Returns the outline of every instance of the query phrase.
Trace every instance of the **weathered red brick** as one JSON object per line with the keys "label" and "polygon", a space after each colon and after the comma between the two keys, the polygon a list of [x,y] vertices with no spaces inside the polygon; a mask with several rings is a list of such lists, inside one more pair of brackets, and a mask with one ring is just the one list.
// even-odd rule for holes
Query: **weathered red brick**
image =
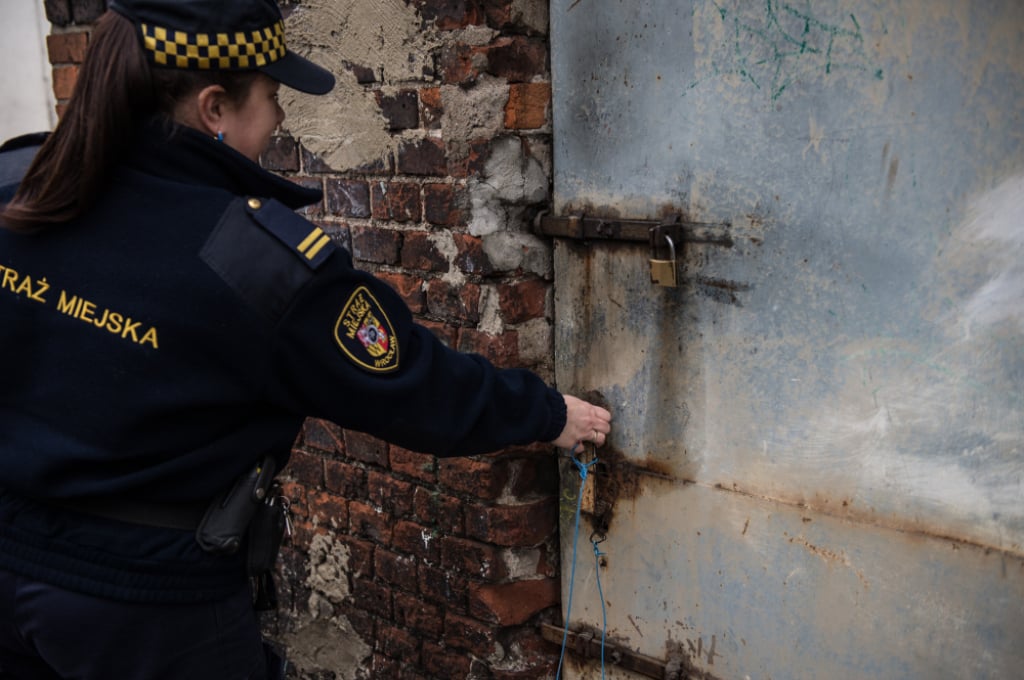
{"label": "weathered red brick", "polygon": [[550,283],[542,279],[536,278],[530,278],[510,283],[503,283],[498,286],[499,302],[502,318],[508,323],[515,324],[545,316]]}
{"label": "weathered red brick", "polygon": [[427,301],[427,308],[431,314],[438,317],[466,322],[474,325],[479,322],[479,308],[480,290],[479,285],[472,283],[466,283],[460,286],[454,285],[440,279],[435,279],[427,283],[426,297]]}
{"label": "weathered red brick", "polygon": [[554,579],[538,579],[499,584],[469,584],[469,600],[470,614],[477,618],[504,626],[511,626],[525,623],[536,614],[560,602],[560,583]]}
{"label": "weathered red brick", "polygon": [[458,0],[412,0],[412,4],[416,6],[424,22],[424,28],[431,21],[439,30],[453,30],[483,23],[484,17],[476,1]]}
{"label": "weathered red brick", "polygon": [[[322,217],[324,212],[323,201],[321,200],[298,209],[298,213],[311,220],[317,218]],[[341,239],[342,235],[347,239],[347,228],[341,225],[333,224],[318,223],[319,226],[335,240]],[[322,184],[320,179],[311,177],[289,177],[288,179],[293,183],[297,185],[318,190],[322,190]]]}
{"label": "weathered red brick", "polygon": [[425,641],[422,646],[422,662],[424,670],[434,676],[441,678],[470,678],[471,660],[463,651],[449,648],[445,646]]}
{"label": "weathered red brick", "polygon": [[389,545],[391,541],[393,519],[389,514],[377,510],[369,505],[354,500],[349,502],[350,529],[353,534],[369,538],[382,545]]}
{"label": "weathered red brick", "polygon": [[371,643],[376,637],[376,629],[377,617],[370,613],[356,606],[355,603],[350,600],[339,605],[339,612],[347,619],[356,635],[365,642]]}
{"label": "weathered red brick", "polygon": [[483,243],[482,238],[468,234],[457,233],[452,235],[458,249],[458,255],[456,259],[456,264],[462,272],[478,276],[488,276],[494,273],[494,267],[489,257],[483,249]]}
{"label": "weathered red brick", "polygon": [[460,178],[481,176],[484,171],[492,150],[492,142],[490,138],[470,140],[468,152],[458,162],[450,161],[449,170],[452,177]]}
{"label": "weathered red brick", "polygon": [[351,230],[352,236],[352,254],[355,259],[382,264],[397,264],[402,242],[402,233],[396,230],[370,226],[353,226]]}
{"label": "weathered red brick", "polygon": [[299,159],[298,146],[295,140],[289,136],[276,135],[271,138],[269,146],[260,154],[259,163],[266,169],[278,172],[295,172],[299,170]]}
{"label": "weathered red brick", "polygon": [[431,224],[446,226],[454,226],[459,224],[463,221],[462,212],[457,204],[456,189],[454,184],[435,183],[423,185],[424,211],[424,219]]}
{"label": "weathered red brick", "polygon": [[71,5],[71,12],[73,20],[77,24],[88,24],[94,22],[103,14],[106,9],[106,0],[72,0]]}
{"label": "weathered red brick", "polygon": [[438,460],[438,481],[449,490],[487,500],[493,500],[499,497],[509,480],[509,460],[494,457],[474,458],[452,457]]}
{"label": "weathered red brick", "polygon": [[529,38],[522,35],[497,39],[487,50],[487,72],[492,75],[506,79],[510,83],[531,81],[535,76],[547,74],[548,66],[548,50],[546,41],[539,38]]}
{"label": "weathered red brick", "polygon": [[325,460],[324,465],[324,484],[325,488],[341,496],[351,499],[365,498],[366,492],[366,473],[363,468],[339,460]]}
{"label": "weathered red brick", "polygon": [[469,86],[475,83],[488,64],[487,51],[485,47],[457,44],[447,46],[442,50],[438,61],[439,73],[444,83],[454,85]]}
{"label": "weathered red brick", "polygon": [[309,492],[307,498],[310,520],[319,526],[325,526],[334,529],[348,528],[349,524],[348,507],[348,501],[340,496],[326,492]]}
{"label": "weathered red brick", "polygon": [[522,499],[540,496],[552,496],[558,493],[559,480],[556,459],[550,448],[542,454],[515,458],[512,463],[512,471],[510,475],[510,483],[507,490],[511,496]]}
{"label": "weathered red brick", "polygon": [[447,495],[421,486],[416,488],[413,495],[414,501],[415,517],[420,522],[443,533],[459,535],[463,533],[463,503],[459,498]]}
{"label": "weathered red brick", "polygon": [[328,421],[310,418],[304,422],[301,434],[301,441],[304,446],[331,453],[339,453],[344,451],[344,436],[342,430],[336,425]]}
{"label": "weathered red brick", "polygon": [[418,589],[417,566],[416,558],[406,555],[401,555],[381,548],[375,550],[374,561],[374,568],[376,577],[383,582],[411,593],[416,593]]}
{"label": "weathered red brick", "polygon": [[56,26],[62,27],[66,26],[72,22],[72,17],[71,8],[69,0],[44,0],[45,13],[47,20]]}
{"label": "weathered red brick", "polygon": [[377,101],[389,129],[393,131],[411,129],[419,127],[418,104],[418,98],[416,90],[401,90],[393,95],[387,95],[380,91],[376,93]]}
{"label": "weathered red brick", "polygon": [[377,219],[388,220],[399,222],[419,221],[421,217],[420,189],[418,184],[403,182],[382,182],[371,183],[371,194],[372,216]]}
{"label": "weathered red brick", "polygon": [[56,66],[52,71],[54,96],[59,100],[68,99],[72,94],[78,75],[79,67],[75,65],[69,65],[65,66]]}
{"label": "weathered red brick", "polygon": [[88,34],[84,32],[68,32],[48,35],[46,39],[49,61],[51,65],[64,64],[79,64],[83,61],[88,43]]}
{"label": "weathered red brick", "polygon": [[541,128],[547,123],[547,115],[551,101],[551,84],[543,82],[533,82],[529,83],[515,83],[510,86],[509,99],[505,109],[505,128],[511,130],[531,130]]}
{"label": "weathered red brick", "polygon": [[353,577],[361,577],[372,578],[374,574],[374,554],[376,547],[375,543],[346,535],[336,535],[335,540],[345,545],[349,550],[348,568],[349,574]]}
{"label": "weathered red brick", "polygon": [[365,462],[386,467],[388,463],[388,447],[387,443],[370,435],[350,430],[344,431],[345,447],[349,457]]}
{"label": "weathered red brick", "polygon": [[417,140],[405,140],[398,145],[397,164],[398,172],[402,174],[428,176],[443,176],[447,174],[447,160],[444,142],[438,138],[427,137]]}
{"label": "weathered red brick", "polygon": [[393,471],[413,477],[426,482],[432,482],[436,480],[437,458],[431,455],[419,453],[392,445],[390,452],[391,467]]}
{"label": "weathered red brick", "polygon": [[483,0],[482,5],[487,21],[488,26],[497,29],[501,29],[506,27],[510,24],[512,12],[512,0]]}
{"label": "weathered red brick", "polygon": [[394,525],[392,540],[392,546],[395,550],[419,557],[433,563],[438,561],[441,552],[440,547],[440,536],[438,532],[423,525],[407,521],[399,521]]}
{"label": "weathered red brick", "polygon": [[475,329],[464,328],[460,330],[457,348],[459,351],[480,354],[492,362],[502,367],[514,367],[520,364],[518,345],[518,333],[514,330],[509,330],[497,335]]}
{"label": "weathered red brick", "polygon": [[[401,660],[404,664],[419,665],[419,640],[412,634],[395,627],[382,625],[378,627],[377,648],[388,657]],[[380,677],[398,677],[397,674],[393,676],[377,676]]]}
{"label": "weathered red brick", "polygon": [[554,497],[533,502],[518,505],[478,506],[469,505],[465,506],[466,535],[479,540],[505,546],[533,546],[543,542],[557,529],[557,501]]}
{"label": "weathered red brick", "polygon": [[445,568],[458,571],[472,576],[490,581],[500,580],[506,578],[507,572],[501,549],[493,545],[451,536],[445,536],[440,539],[441,549],[441,563]]}
{"label": "weathered red brick", "polygon": [[413,509],[413,493],[414,487],[412,483],[400,480],[385,472],[370,470],[367,474],[367,496],[371,504],[381,508],[393,517],[400,518],[411,516]]}
{"label": "weathered red brick", "polygon": [[[382,652],[372,654],[371,667],[373,678],[398,678],[402,668],[402,664],[396,659],[387,656]],[[379,650],[382,645],[382,640],[379,635],[374,638],[375,645]],[[387,634],[383,630],[381,634]]]}
{"label": "weathered red brick", "polygon": [[282,477],[291,479],[314,488],[322,486],[324,481],[324,459],[319,455],[298,451],[293,451],[288,463],[282,472]]}
{"label": "weathered red brick", "polygon": [[[425,311],[426,305],[425,285],[422,277],[398,272],[378,272],[377,277],[390,285],[402,298],[405,303],[415,315]],[[392,451],[392,459],[394,454]]]}
{"label": "weathered red brick", "polygon": [[494,653],[495,649],[494,631],[491,627],[474,619],[449,613],[445,618],[444,642],[449,646],[465,650],[482,657],[486,657]]}
{"label": "weathered red brick", "polygon": [[458,328],[452,324],[425,319],[420,319],[419,323],[428,329],[446,346],[451,348],[457,345]]}
{"label": "weathered red brick", "polygon": [[351,597],[354,604],[361,609],[389,620],[392,616],[391,589],[364,578],[353,578]]}
{"label": "weathered red brick", "polygon": [[405,232],[401,255],[401,263],[403,268],[431,271],[447,271],[448,267],[447,259],[438,249],[434,242],[430,233],[421,231]]}
{"label": "weathered red brick", "polygon": [[426,129],[433,130],[441,129],[443,115],[444,111],[441,92],[439,87],[422,88],[419,93],[421,108],[422,127]]}
{"label": "weathered red brick", "polygon": [[407,628],[433,638],[439,637],[443,631],[443,616],[439,607],[425,602],[418,596],[395,591],[393,595],[394,620],[397,625]]}
{"label": "weathered red brick", "polygon": [[439,605],[444,606],[447,611],[456,611],[465,614],[468,590],[468,581],[464,575],[422,563],[418,567],[419,592],[421,597],[428,602]]}
{"label": "weathered red brick", "polygon": [[325,195],[328,212],[334,215],[351,218],[367,218],[371,216],[369,184],[365,181],[331,178],[325,182]]}

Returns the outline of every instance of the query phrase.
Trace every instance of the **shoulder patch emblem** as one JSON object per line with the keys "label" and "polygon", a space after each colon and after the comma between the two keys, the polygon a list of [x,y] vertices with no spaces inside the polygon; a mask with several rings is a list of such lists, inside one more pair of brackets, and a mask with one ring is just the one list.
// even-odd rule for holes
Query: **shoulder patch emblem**
{"label": "shoulder patch emblem", "polygon": [[396,370],[399,365],[399,351],[398,340],[392,324],[379,303],[366,286],[360,286],[354,290],[345,304],[336,322],[334,329],[335,341],[346,356],[359,367],[372,372],[382,373]]}

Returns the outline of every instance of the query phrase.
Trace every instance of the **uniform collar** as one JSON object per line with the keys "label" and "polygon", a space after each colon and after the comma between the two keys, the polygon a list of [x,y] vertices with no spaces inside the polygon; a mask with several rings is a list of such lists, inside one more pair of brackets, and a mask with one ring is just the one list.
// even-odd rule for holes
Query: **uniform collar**
{"label": "uniform collar", "polygon": [[128,165],[143,172],[185,183],[217,186],[240,196],[256,196],[276,199],[294,210],[322,200],[322,191],[301,186],[267,171],[229,146],[188,127],[172,123],[164,119],[155,119],[143,126]]}

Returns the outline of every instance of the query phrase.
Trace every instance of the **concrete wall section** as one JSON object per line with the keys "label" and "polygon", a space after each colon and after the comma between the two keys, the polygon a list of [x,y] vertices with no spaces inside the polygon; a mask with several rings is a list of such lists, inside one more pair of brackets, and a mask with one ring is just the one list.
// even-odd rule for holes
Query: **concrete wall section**
{"label": "concrete wall section", "polygon": [[0,92],[4,92],[0,118],[0,142],[18,135],[52,129],[56,119],[45,39],[50,27],[46,20],[42,3],[28,0],[7,2],[3,10],[4,18],[0,25],[0,61],[6,65],[0,72]]}

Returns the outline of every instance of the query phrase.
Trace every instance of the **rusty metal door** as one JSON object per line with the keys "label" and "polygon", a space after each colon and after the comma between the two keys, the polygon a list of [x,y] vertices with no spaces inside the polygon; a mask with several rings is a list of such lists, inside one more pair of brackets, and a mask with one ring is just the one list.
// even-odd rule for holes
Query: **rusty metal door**
{"label": "rusty metal door", "polygon": [[[586,484],[575,576],[570,584],[574,517],[581,479],[570,462],[562,464],[563,613],[573,587],[565,678],[600,678],[597,645],[607,615],[607,677],[796,678],[1021,678],[1024,674],[1024,6],[1019,0],[762,0],[552,0],[551,11],[554,94],[555,206],[540,228],[555,239],[556,378],[562,390],[600,395],[615,413],[614,432]],[[651,285],[648,227],[667,222],[677,244],[679,287]],[[587,541],[604,536],[600,568]]]}

